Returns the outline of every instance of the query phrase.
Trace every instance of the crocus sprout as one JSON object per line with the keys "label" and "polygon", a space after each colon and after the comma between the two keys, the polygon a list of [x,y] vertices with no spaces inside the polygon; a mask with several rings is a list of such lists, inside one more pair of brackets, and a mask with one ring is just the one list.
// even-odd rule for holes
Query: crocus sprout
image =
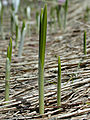
{"label": "crocus sprout", "polygon": [[20,0],[12,0],[12,6],[15,13],[19,12],[18,11],[19,6],[20,4]]}
{"label": "crocus sprout", "polygon": [[27,14],[26,12],[28,20],[30,20],[31,15],[30,17],[31,12],[31,9],[28,5],[27,10]]}
{"label": "crocus sprout", "polygon": [[86,31],[84,31],[84,39],[83,42],[84,40],[83,44],[84,50],[84,55],[88,54],[87,53],[86,48]]}
{"label": "crocus sprout", "polygon": [[57,88],[57,105],[60,106],[61,104],[61,64],[60,55],[58,58],[58,75]]}
{"label": "crocus sprout", "polygon": [[0,34],[2,38],[3,39],[4,39],[3,28],[3,10],[4,8],[0,0]]}
{"label": "crocus sprout", "polygon": [[38,10],[36,13],[36,24],[38,29],[37,29],[39,32],[39,29],[40,17]]}
{"label": "crocus sprout", "polygon": [[8,101],[9,99],[9,88],[10,74],[10,70],[11,64],[12,50],[12,39],[10,37],[10,42],[8,48],[7,47],[7,52],[6,65],[6,69],[5,82],[5,101]]}
{"label": "crocus sprout", "polygon": [[60,28],[62,28],[63,25],[64,29],[66,28],[67,15],[68,11],[68,0],[58,0],[58,6],[56,8],[57,13],[57,17],[58,23]]}
{"label": "crocus sprout", "polygon": [[18,57],[21,57],[22,56],[23,46],[24,46],[24,42],[26,31],[26,24],[24,20],[23,22],[21,32],[20,41],[18,54]]}
{"label": "crocus sprout", "polygon": [[19,16],[15,15],[15,25],[16,35],[15,44],[15,48],[17,48],[19,37],[20,39],[20,34],[18,22],[18,17]]}
{"label": "crocus sprout", "polygon": [[46,41],[47,27],[47,6],[46,4],[43,11],[43,8],[41,9],[40,20],[39,37],[39,65],[38,63],[39,69],[38,67],[39,77],[38,75],[39,79],[38,77],[39,92],[39,112],[40,114],[44,114],[44,67],[45,53]]}

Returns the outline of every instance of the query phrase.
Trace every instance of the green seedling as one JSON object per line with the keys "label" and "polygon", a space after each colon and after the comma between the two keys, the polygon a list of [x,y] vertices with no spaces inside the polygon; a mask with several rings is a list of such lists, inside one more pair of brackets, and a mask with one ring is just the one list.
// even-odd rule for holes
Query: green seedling
{"label": "green seedling", "polygon": [[56,6],[56,11],[58,24],[60,29],[64,28],[65,30],[66,26],[67,17],[68,9],[68,0],[65,0],[62,2],[63,3]]}
{"label": "green seedling", "polygon": [[19,35],[19,27],[16,23],[16,37],[15,44],[15,48],[17,48],[17,46],[19,37],[18,33]]}
{"label": "green seedling", "polygon": [[55,13],[55,7],[51,7],[50,12],[50,21],[49,26],[50,24],[50,30],[52,33],[52,26],[54,23],[55,32],[56,30],[56,26]]}
{"label": "green seedling", "polygon": [[38,77],[39,92],[39,112],[40,114],[44,114],[44,67],[45,53],[46,40],[47,28],[47,6],[46,4],[43,11],[43,8],[41,9],[40,20],[39,37],[39,63],[38,67],[39,77],[38,75],[39,79]]}
{"label": "green seedling", "polygon": [[60,29],[62,25],[61,21],[61,18],[60,13],[61,15],[60,10],[61,8],[58,6],[56,6],[56,9],[57,19],[59,27]]}
{"label": "green seedling", "polygon": [[26,12],[28,20],[30,20],[31,16],[31,8],[29,6],[26,8]]}
{"label": "green seedling", "polygon": [[28,7],[26,7],[24,11],[25,11],[25,14],[28,20],[30,20],[31,16],[31,9],[28,5]]}
{"label": "green seedling", "polygon": [[83,42],[84,54],[85,56],[87,54],[86,49],[86,31],[84,31],[84,38]]}
{"label": "green seedling", "polygon": [[5,83],[5,101],[8,101],[9,99],[9,87],[10,75],[10,62],[8,57],[7,56],[6,63],[6,70]]}
{"label": "green seedling", "polygon": [[12,32],[12,35],[15,30],[15,24],[14,17],[15,19],[15,14],[12,10],[11,15],[11,34]]}
{"label": "green seedling", "polygon": [[0,30],[2,39],[4,39],[3,28],[3,12],[4,6],[3,8],[2,4],[0,0]]}
{"label": "green seedling", "polygon": [[64,10],[64,30],[66,27],[67,18],[68,8],[68,0],[65,1]]}
{"label": "green seedling", "polygon": [[51,7],[50,12],[50,17],[52,21],[55,17],[54,12],[54,9],[55,11],[54,7]]}
{"label": "green seedling", "polygon": [[36,13],[36,24],[39,32],[39,28],[40,18],[38,10]]}
{"label": "green seedling", "polygon": [[[28,20],[32,19],[31,18],[31,10],[30,6],[29,6],[25,8],[25,14]],[[31,34],[30,28],[30,24],[28,24],[27,27],[27,35],[30,36],[31,35],[30,32]]]}
{"label": "green seedling", "polygon": [[6,69],[5,82],[5,101],[8,101],[9,99],[9,87],[10,75],[10,71],[11,63],[12,49],[12,39],[10,37],[10,41],[7,51],[6,65]]}
{"label": "green seedling", "polygon": [[17,13],[20,5],[20,0],[12,0],[12,10],[16,13]]}
{"label": "green seedling", "polygon": [[15,44],[15,48],[17,48],[18,42],[18,41],[20,38],[20,34],[18,22],[18,16],[16,14],[15,19],[15,25],[16,35]]}
{"label": "green seedling", "polygon": [[18,57],[21,57],[22,56],[22,52],[24,43],[24,40],[26,32],[26,25],[24,20],[23,22],[21,32],[20,42],[19,46]]}
{"label": "green seedling", "polygon": [[90,9],[87,5],[84,16],[85,21],[89,21],[90,19]]}
{"label": "green seedling", "polygon": [[12,35],[15,30],[15,26],[14,19],[15,14],[14,10],[15,12],[14,3],[13,4],[14,0],[13,0],[11,6],[11,34],[12,32]]}
{"label": "green seedling", "polygon": [[20,5],[20,0],[12,0],[11,9],[11,31],[12,35],[14,31],[15,32],[16,27],[15,26],[15,18],[16,14],[18,11],[18,9]]}
{"label": "green seedling", "polygon": [[10,41],[7,51],[7,57],[9,58],[10,64],[11,62],[12,50],[12,39],[10,37]]}
{"label": "green seedling", "polygon": [[61,61],[59,56],[58,58],[58,76],[57,89],[57,105],[60,106],[61,104]]}
{"label": "green seedling", "polygon": [[1,1],[0,2],[0,26],[4,25],[3,24],[3,7]]}

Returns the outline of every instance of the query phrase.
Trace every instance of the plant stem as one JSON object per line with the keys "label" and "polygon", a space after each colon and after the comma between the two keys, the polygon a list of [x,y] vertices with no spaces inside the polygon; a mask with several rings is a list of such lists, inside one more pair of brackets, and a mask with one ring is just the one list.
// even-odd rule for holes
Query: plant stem
{"label": "plant stem", "polygon": [[0,8],[1,6],[0,11],[0,30],[1,34],[0,32],[2,39],[4,39],[5,35],[4,37],[3,28],[3,14],[4,8],[1,2],[0,3]]}
{"label": "plant stem", "polygon": [[19,35],[18,36],[19,31],[19,28],[17,24],[16,27],[16,38],[15,43],[16,41],[15,46],[16,49],[17,47]]}
{"label": "plant stem", "polygon": [[11,62],[12,50],[12,39],[10,37],[10,41],[7,51],[7,57],[9,58],[10,64]]}
{"label": "plant stem", "polygon": [[61,16],[60,15],[61,5],[57,5],[59,6],[56,6],[57,18],[58,24],[60,28],[62,27],[61,22],[61,17],[60,19]]}
{"label": "plant stem", "polygon": [[66,0],[64,10],[65,8],[64,19],[64,30],[66,27],[67,18],[68,8],[68,0]]}
{"label": "plant stem", "polygon": [[37,29],[39,32],[39,25],[40,21],[39,12],[36,12],[36,21]]}
{"label": "plant stem", "polygon": [[86,55],[87,54],[86,49],[86,31],[84,31],[84,55]]}
{"label": "plant stem", "polygon": [[15,29],[15,27],[14,18],[15,14],[13,10],[11,13],[11,34],[13,34],[13,33]]}
{"label": "plant stem", "polygon": [[9,99],[9,86],[10,74],[10,62],[8,57],[7,56],[6,63],[6,71],[5,84],[5,101],[8,101]]}
{"label": "plant stem", "polygon": [[57,105],[60,106],[61,104],[61,61],[59,56],[58,58],[58,76],[57,89]]}
{"label": "plant stem", "polygon": [[44,9],[45,10],[41,9],[40,22],[39,37],[39,70],[38,68],[39,76],[38,82],[39,86],[39,112],[40,114],[44,114],[44,66],[45,52],[46,40],[47,26],[47,6],[46,4]]}
{"label": "plant stem", "polygon": [[9,99],[9,87],[10,73],[11,62],[12,50],[12,39],[10,37],[10,41],[7,51],[6,65],[6,69],[5,82],[5,101],[8,101]]}
{"label": "plant stem", "polygon": [[23,21],[23,23],[21,31],[21,35],[19,47],[18,56],[19,57],[23,56],[22,55],[23,48],[25,35],[26,33],[26,28],[25,21]]}

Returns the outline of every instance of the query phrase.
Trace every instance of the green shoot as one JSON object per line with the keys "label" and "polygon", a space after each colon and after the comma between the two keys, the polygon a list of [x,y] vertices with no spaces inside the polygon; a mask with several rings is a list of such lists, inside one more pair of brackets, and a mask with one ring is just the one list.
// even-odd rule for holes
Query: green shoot
{"label": "green shoot", "polygon": [[39,32],[39,28],[40,18],[38,10],[36,13],[36,24]]}
{"label": "green shoot", "polygon": [[3,22],[3,7],[1,1],[0,2],[0,23],[2,26]]}
{"label": "green shoot", "polygon": [[85,21],[89,21],[90,19],[90,9],[87,5],[84,15],[84,19]]}
{"label": "green shoot", "polygon": [[45,5],[44,9],[45,10],[41,9],[40,21],[39,36],[39,69],[38,67],[39,75],[38,81],[39,87],[39,112],[40,114],[44,114],[44,66],[45,52],[46,41],[47,27],[47,5]]}
{"label": "green shoot", "polygon": [[59,6],[56,6],[57,19],[59,27],[61,28],[62,24],[61,26],[61,21],[60,10]]}
{"label": "green shoot", "polygon": [[31,12],[31,8],[29,6],[26,8],[26,12],[28,20],[30,20],[31,16],[30,17]]}
{"label": "green shoot", "polygon": [[68,10],[68,0],[66,0],[65,2],[64,11],[65,9],[64,16],[64,30],[66,27],[67,16]]}
{"label": "green shoot", "polygon": [[11,33],[13,34],[15,28],[14,19],[14,13],[15,15],[14,11],[14,9],[15,11],[14,6],[12,1],[11,8]]}
{"label": "green shoot", "polygon": [[24,20],[22,26],[21,30],[21,34],[22,34],[25,28],[25,22]]}
{"label": "green shoot", "polygon": [[12,35],[15,30],[17,28],[15,26],[17,18],[16,12],[17,14],[20,3],[20,0],[15,0],[17,1],[13,0],[12,0],[11,11],[11,31]]}
{"label": "green shoot", "polygon": [[[29,20],[31,19],[31,10],[30,6],[27,6],[24,11],[25,11],[25,15],[28,21]],[[26,32],[28,36],[32,35],[29,33],[31,33],[30,28],[30,24],[27,24],[27,31]]]}
{"label": "green shoot", "polygon": [[12,10],[11,15],[11,31],[12,35],[15,30],[15,25],[14,18],[15,14]]}
{"label": "green shoot", "polygon": [[[55,17],[55,7],[51,7],[50,12],[50,21],[52,22],[49,23],[50,27],[50,31],[52,32],[52,26],[54,23],[54,28],[56,29],[56,25],[55,22],[56,24]],[[55,31],[56,31],[56,30],[55,30]]]}
{"label": "green shoot", "polygon": [[2,39],[4,39],[3,28],[3,12],[4,6],[3,8],[2,4],[0,0],[0,30]]}
{"label": "green shoot", "polygon": [[17,48],[18,40],[18,38],[19,34],[18,36],[19,30],[19,28],[17,24],[16,25],[16,42],[15,40],[16,44],[15,42],[15,48]]}
{"label": "green shoot", "polygon": [[15,12],[13,13],[17,13],[20,5],[20,0],[12,0],[12,10]]}
{"label": "green shoot", "polygon": [[67,17],[68,9],[68,0],[66,0],[64,6],[63,4],[59,5],[56,6],[56,11],[58,24],[60,29],[64,28],[65,30],[66,26]]}
{"label": "green shoot", "polygon": [[5,101],[8,101],[9,99],[9,86],[10,74],[10,62],[8,57],[7,56],[6,63],[6,70],[5,83]]}
{"label": "green shoot", "polygon": [[20,44],[19,45],[18,57],[21,57],[22,56],[22,52],[24,43],[24,40],[26,32],[26,28],[25,21],[23,21],[21,32]]}
{"label": "green shoot", "polygon": [[6,65],[6,69],[5,82],[5,101],[8,101],[9,99],[9,87],[10,75],[10,71],[11,63],[12,49],[12,39],[10,37],[10,41],[7,51]]}
{"label": "green shoot", "polygon": [[10,64],[11,62],[12,50],[12,39],[10,37],[10,41],[7,51],[7,57],[9,58]]}
{"label": "green shoot", "polygon": [[15,44],[15,48],[17,48],[18,41],[20,36],[19,34],[19,30],[18,21],[18,16],[15,16],[15,23],[16,35]]}
{"label": "green shoot", "polygon": [[57,105],[60,106],[61,104],[61,61],[59,56],[58,58],[58,76],[57,89]]}
{"label": "green shoot", "polygon": [[83,44],[84,50],[84,55],[86,55],[87,54],[86,49],[86,31],[84,31],[84,39],[83,42],[84,40]]}

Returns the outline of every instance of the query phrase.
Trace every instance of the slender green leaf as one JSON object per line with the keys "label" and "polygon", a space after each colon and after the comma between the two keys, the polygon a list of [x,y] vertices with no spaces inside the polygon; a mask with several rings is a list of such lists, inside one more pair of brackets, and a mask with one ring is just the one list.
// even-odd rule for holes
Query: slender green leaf
{"label": "slender green leaf", "polygon": [[5,82],[5,100],[8,101],[9,99],[9,87],[10,73],[11,62],[12,52],[12,39],[10,37],[10,42],[7,49],[7,53],[6,64],[6,69]]}
{"label": "slender green leaf", "polygon": [[12,38],[10,38],[10,53],[9,58],[11,64],[12,51]]}
{"label": "slender green leaf", "polygon": [[58,58],[58,76],[57,89],[57,105],[60,106],[61,104],[61,61],[59,56]]}
{"label": "slender green leaf", "polygon": [[39,35],[39,58],[40,58],[39,60],[42,64],[42,41],[43,33],[42,29],[43,31],[42,27],[42,23],[43,11],[43,7],[41,10],[40,20],[40,24]]}
{"label": "slender green leaf", "polygon": [[20,44],[19,45],[18,57],[21,57],[22,55],[23,48],[24,44],[24,40],[26,32],[26,28],[25,21],[23,21],[21,32]]}
{"label": "slender green leaf", "polygon": [[7,50],[7,56],[9,59],[10,63],[11,63],[12,51],[12,39],[10,37],[10,42],[8,47]]}
{"label": "slender green leaf", "polygon": [[42,26],[43,30],[43,34],[42,47],[43,45],[42,54],[43,54],[42,61],[42,65],[44,66],[45,53],[46,42],[46,38],[47,28],[47,6],[46,4],[44,9],[43,16],[43,21]]}
{"label": "slender green leaf", "polygon": [[23,21],[21,32],[21,35],[25,27],[25,21]]}
{"label": "slender green leaf", "polygon": [[83,45],[84,48],[84,55],[86,55],[87,54],[86,49],[86,31],[84,31],[84,44],[83,42],[84,46]]}
{"label": "slender green leaf", "polygon": [[10,74],[10,62],[8,57],[7,56],[6,63],[6,71],[5,84],[5,101],[8,101],[9,99],[9,86]]}
{"label": "slender green leaf", "polygon": [[15,46],[16,49],[17,47],[19,36],[19,28],[17,24],[16,27],[16,38],[15,43],[16,41]]}
{"label": "slender green leaf", "polygon": [[39,86],[39,112],[40,114],[44,114],[44,65],[45,53],[46,39],[47,25],[47,5],[45,5],[44,9],[45,10],[41,9],[40,22],[39,37],[39,70],[38,68],[39,72],[39,78],[38,82]]}
{"label": "slender green leaf", "polygon": [[68,10],[68,0],[66,0],[65,2],[65,6],[64,10],[65,8],[64,19],[64,30],[66,27],[67,16]]}

